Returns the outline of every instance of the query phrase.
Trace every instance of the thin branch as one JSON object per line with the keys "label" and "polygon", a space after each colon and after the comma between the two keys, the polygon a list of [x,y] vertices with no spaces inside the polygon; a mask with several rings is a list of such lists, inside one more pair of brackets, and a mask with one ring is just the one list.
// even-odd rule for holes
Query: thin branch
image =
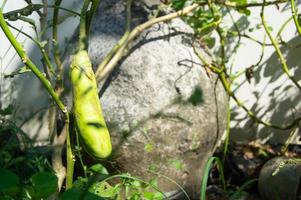
{"label": "thin branch", "polygon": [[284,130],[288,130],[298,125],[301,120],[301,117],[296,119],[288,125],[282,126],[277,125],[264,121],[258,117],[251,111],[236,97],[235,93],[231,90],[231,86],[228,81],[227,79],[227,75],[223,69],[217,68],[203,58],[204,57],[200,54],[202,53],[196,53],[199,51],[195,51],[197,56],[198,56],[203,63],[219,76],[219,80],[220,79],[225,90],[230,97],[235,101],[237,105],[243,109],[248,115],[250,117],[257,123],[265,125],[265,126],[277,129]]}
{"label": "thin branch", "polygon": [[[65,116],[66,129],[67,141],[67,152],[69,148],[70,150],[70,145],[69,126],[69,114],[66,107],[65,106],[62,102],[59,97],[54,90],[51,84],[48,79],[44,76],[30,59],[23,48],[14,36],[8,27],[7,22],[6,24],[1,8],[0,10],[0,24],[1,28],[8,39],[14,48],[24,64],[30,69],[40,81],[44,87],[48,92],[57,105],[64,114]],[[67,174],[67,186],[68,186],[70,179],[70,175]],[[67,161],[67,168],[70,168],[70,165]],[[72,154],[71,155],[71,159],[73,159]],[[69,145],[68,143],[69,140]],[[72,186],[72,181],[71,183]],[[72,180],[72,176],[71,179]]]}
{"label": "thin branch", "polygon": [[[98,72],[101,72],[111,59],[118,50],[124,45],[128,38],[130,34],[131,22],[131,5],[133,0],[127,0],[127,7],[126,12],[127,10],[126,23],[126,27],[125,32],[122,37],[117,43],[110,51],[98,66],[97,69]],[[96,73],[97,75],[97,72]]]}
{"label": "thin branch", "polygon": [[115,54],[110,61],[103,70],[99,69],[97,69],[96,74],[96,79],[98,83],[110,74],[118,62],[123,56],[124,52],[126,48],[132,40],[144,30],[150,27],[155,24],[166,21],[169,21],[177,17],[179,17],[185,15],[189,13],[201,5],[197,4],[193,4],[179,11],[172,13],[166,15],[161,17],[152,19],[140,25],[139,25],[132,30],[128,38]]}
{"label": "thin branch", "polygon": [[295,78],[291,75],[284,57],[279,47],[277,42],[275,41],[270,32],[265,21],[264,14],[264,6],[263,6],[260,14],[263,26],[264,26],[265,31],[267,34],[274,47],[275,50],[279,58],[281,63],[282,69],[287,76],[299,89],[301,92],[301,86]]}
{"label": "thin branch", "polygon": [[280,41],[283,42],[282,37],[281,39],[281,34],[283,31],[284,29],[285,31],[285,28],[293,18],[292,16],[290,17],[283,23],[278,32],[276,36],[276,39],[280,38]]}
{"label": "thin branch", "polygon": [[283,126],[272,124],[269,122],[264,121],[258,117],[250,110],[237,98],[235,94],[231,89],[227,80],[225,73],[220,73],[219,76],[224,88],[230,97],[235,101],[237,105],[243,109],[248,115],[250,117],[257,123],[265,125],[265,126],[277,129],[284,130],[288,130],[292,128],[297,125],[301,121],[301,117],[299,118],[298,118],[291,123],[287,125]]}
{"label": "thin branch", "polygon": [[[257,64],[255,64],[251,66],[252,70],[254,70],[254,68],[258,67],[262,61],[264,56],[265,46],[266,36],[264,36],[264,40],[262,45],[261,46],[261,53],[259,59],[256,63]],[[245,74],[248,69],[247,67],[247,69],[243,69],[242,71],[236,73],[235,75],[231,76],[231,81],[233,81],[239,77],[243,74]]]}
{"label": "thin branch", "polygon": [[[42,1],[44,6],[43,8],[43,12],[41,13],[40,20],[40,24],[41,28],[40,29],[40,34],[42,29],[43,30],[47,25],[48,9],[47,10],[48,1],[46,0],[44,0]],[[41,38],[40,41],[47,41],[45,45],[43,45],[43,49],[40,48],[41,52],[46,55],[49,55],[49,51],[48,38],[45,37],[45,34],[41,34],[43,35],[37,36],[37,38]],[[47,60],[43,58],[42,60],[43,66],[44,71],[46,74],[47,79],[50,80],[52,79],[52,77],[50,73],[50,69],[51,68],[47,67],[49,63],[49,59]],[[52,75],[54,75],[53,73]],[[47,57],[48,59],[48,56]]]}
{"label": "thin branch", "polygon": [[87,14],[86,19],[86,27],[88,35],[89,37],[90,24],[91,26],[92,19],[97,10],[98,7],[101,1],[102,0],[90,0],[90,2],[92,2],[91,8],[90,9],[87,13],[86,16]]}
{"label": "thin branch", "polygon": [[[5,19],[7,19],[13,21],[18,20],[20,16],[28,16],[32,14],[33,12],[37,12],[45,6],[42,4],[31,4],[23,8],[11,11],[3,14]],[[72,14],[76,16],[80,16],[80,14],[76,12],[69,9],[54,5],[48,5],[45,7],[50,8],[51,8],[63,10]]]}
{"label": "thin branch", "polygon": [[[56,88],[60,88],[60,87],[62,80],[62,64],[59,51],[58,36],[58,23],[59,11],[58,7],[59,7],[62,1],[63,0],[56,0],[54,4],[55,6],[54,10],[53,8],[52,28],[52,36],[53,48],[54,60],[56,64],[57,68],[57,75]],[[60,89],[56,89],[59,94],[57,95],[60,95]]]}
{"label": "thin branch", "polygon": [[297,13],[295,8],[295,4],[294,0],[291,0],[291,5],[292,17],[293,17],[296,28],[300,36],[301,36],[301,29],[300,25],[298,21],[298,18]]}
{"label": "thin branch", "polygon": [[287,0],[280,0],[276,1],[268,1],[261,3],[255,3],[239,4],[234,3],[236,2],[228,1],[220,3],[218,2],[214,2],[217,4],[224,5],[228,7],[239,9],[242,9],[252,7],[260,7],[265,6],[276,5],[284,3],[286,3],[289,1]]}
{"label": "thin branch", "polygon": [[67,113],[67,109],[56,94],[52,87],[50,83],[34,64],[32,62],[27,55],[24,49],[23,48],[16,39],[12,33],[9,29],[7,24],[4,19],[2,12],[2,10],[0,10],[0,24],[1,28],[6,36],[9,40],[12,45],[13,46],[20,57],[22,61],[28,68],[32,70],[32,71],[41,82],[42,84],[51,96],[63,113]]}
{"label": "thin branch", "polygon": [[44,60],[46,65],[52,74],[56,73],[54,72],[54,68],[52,64],[48,55],[44,49],[43,44],[37,40],[31,37],[31,36],[20,29],[17,28],[13,26],[8,23],[7,24],[8,26],[22,34],[34,42],[39,48],[42,54],[42,56]]}
{"label": "thin branch", "polygon": [[85,0],[82,7],[81,12],[80,18],[79,33],[79,51],[82,50],[87,50],[88,46],[87,36],[86,21],[87,17],[86,13],[88,9],[90,2],[90,0]]}

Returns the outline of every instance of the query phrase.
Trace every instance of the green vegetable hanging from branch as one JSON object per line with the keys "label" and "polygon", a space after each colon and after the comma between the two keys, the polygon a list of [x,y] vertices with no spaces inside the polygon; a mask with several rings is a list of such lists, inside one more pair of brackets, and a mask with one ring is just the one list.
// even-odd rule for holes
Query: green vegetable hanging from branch
{"label": "green vegetable hanging from branch", "polygon": [[[104,119],[98,95],[97,85],[91,62],[87,50],[87,44],[89,27],[91,22],[91,18],[98,5],[99,1],[95,1],[85,0],[81,13],[80,26],[79,51],[73,56],[70,71],[73,93],[73,108],[76,130],[85,149],[90,155],[97,159],[102,159],[108,157],[111,153],[112,149],[109,132]],[[88,10],[90,2],[92,3],[90,11]]]}
{"label": "green vegetable hanging from branch", "polygon": [[82,50],[73,56],[71,67],[71,78],[73,90],[73,107],[74,117],[76,125],[76,129],[80,137],[82,143],[89,154],[96,158],[105,158],[109,156],[112,149],[111,145],[109,132],[102,114],[102,111],[98,96],[97,86],[94,73],[92,69],[92,65],[88,55],[87,51]]}

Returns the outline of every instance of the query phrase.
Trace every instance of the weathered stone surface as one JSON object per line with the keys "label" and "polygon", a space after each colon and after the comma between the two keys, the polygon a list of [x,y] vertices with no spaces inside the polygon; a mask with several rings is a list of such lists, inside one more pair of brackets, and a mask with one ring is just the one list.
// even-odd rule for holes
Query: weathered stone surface
{"label": "weathered stone surface", "polygon": [[301,195],[300,187],[301,173],[301,164],[300,160],[284,157],[275,157],[267,162],[262,168],[260,174],[258,184],[259,190],[262,198],[267,200],[284,199],[289,200],[293,200],[300,199]]}
{"label": "weathered stone surface", "polygon": [[[169,177],[187,189],[192,198],[199,193],[203,167],[208,158],[214,150],[216,145],[225,129],[227,97],[220,83],[216,82],[216,77],[209,78],[202,67],[191,46],[192,38],[191,29],[178,18],[169,23],[162,23],[144,31],[134,42],[129,50],[127,55],[119,64],[113,73],[102,86],[100,92],[102,105],[107,123],[111,133],[114,152],[111,159],[114,169],[147,179],[156,175],[149,173],[149,169]],[[123,34],[125,23],[125,1],[113,0],[102,1],[101,7],[93,21],[90,39],[89,53],[94,63],[99,63]],[[133,26],[147,20],[148,15],[142,7],[136,4],[133,7]],[[179,190],[175,184],[164,178],[158,178],[159,186],[164,192],[169,192]]]}

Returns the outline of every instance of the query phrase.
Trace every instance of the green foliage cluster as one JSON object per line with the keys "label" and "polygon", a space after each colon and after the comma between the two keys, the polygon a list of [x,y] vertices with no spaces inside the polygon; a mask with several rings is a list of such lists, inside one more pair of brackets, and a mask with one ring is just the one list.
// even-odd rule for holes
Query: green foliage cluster
{"label": "green foliage cluster", "polygon": [[[34,4],[30,0],[26,0],[28,6],[4,14],[0,8],[0,25],[3,30],[20,57],[25,66],[14,72],[4,77],[9,78],[28,72],[33,72],[40,81],[58,107],[49,109],[55,118],[50,123],[55,124],[57,120],[56,112],[62,112],[65,118],[66,150],[66,159],[62,153],[63,147],[57,157],[37,153],[31,142],[17,125],[7,117],[15,113],[12,105],[0,110],[0,199],[45,199],[52,195],[61,199],[129,199],[133,200],[144,199],[162,199],[166,198],[157,185],[156,178],[149,181],[144,181],[126,174],[112,175],[100,164],[93,165],[88,169],[83,161],[79,141],[73,142],[70,137],[69,128],[72,132],[73,127],[70,123],[69,113],[61,98],[64,90],[62,80],[63,73],[60,48],[58,42],[58,26],[60,22],[59,11],[64,9],[71,16],[80,16],[79,50],[84,50],[88,48],[89,29],[92,18],[100,2],[99,0],[85,0],[80,13],[61,7],[62,0],[55,0],[53,5],[48,5],[47,1],[43,1],[43,4]],[[249,2],[245,0],[207,0],[175,0],[165,1],[167,7],[173,9],[173,13],[155,17],[131,30],[131,0],[127,0],[127,27],[124,35],[99,66],[96,72],[96,78],[98,83],[107,76],[125,53],[128,46],[141,31],[156,23],[167,21],[180,16],[195,30],[195,38],[198,43],[194,48],[195,52],[206,70],[217,75],[230,97],[246,112],[253,121],[271,128],[286,130],[295,130],[299,125],[301,118],[297,118],[288,125],[273,124],[258,117],[238,99],[232,87],[236,79],[242,75],[249,81],[253,78],[254,71],[262,62],[264,48],[267,44],[249,36],[248,33],[256,29],[263,29],[270,41],[269,45],[274,47],[280,62],[284,74],[291,80],[292,84],[301,90],[301,86],[289,70],[286,62],[279,46],[285,44],[280,37],[287,23],[283,24],[275,39],[271,34],[272,28],[265,22],[264,13],[265,6],[276,5],[287,2],[285,0],[256,2]],[[242,36],[262,45],[262,55],[257,63],[237,73],[233,73],[229,61],[231,55],[235,53],[240,45]],[[16,30],[30,39],[37,45],[41,52],[43,59],[43,72],[29,58],[22,46],[11,32],[10,28]],[[217,157],[211,157],[208,162],[204,173],[201,200],[205,199],[206,187],[208,176],[213,163],[217,163],[218,169],[221,174],[221,180],[224,190],[227,190],[223,175],[222,163]],[[261,23],[251,28],[246,21],[251,13],[250,7],[261,7]],[[36,31],[36,39],[8,23],[11,21],[21,20],[25,22]],[[50,158],[67,165],[66,177],[59,177],[57,169],[53,169],[49,162]],[[299,35],[301,35],[300,21],[301,17],[295,9],[295,2],[291,0],[292,17]],[[210,55],[213,61],[207,61],[198,50],[198,46],[211,49],[214,53]],[[189,100],[194,106],[202,102],[202,93],[198,89]],[[230,192],[232,199],[237,199],[246,186],[254,182],[252,179],[236,191]],[[75,158],[79,160],[84,173],[77,174],[73,183]],[[224,154],[226,157],[230,131],[230,121],[231,113],[229,108],[227,135],[225,143]],[[42,29],[38,30],[36,22],[29,17],[33,13],[37,13],[41,19]],[[53,9],[52,21],[43,21],[45,12],[49,8]],[[230,11],[235,11],[241,14],[241,20],[234,21]],[[230,16],[232,22],[229,26],[224,22],[225,16]],[[66,179],[66,188],[61,188],[58,183]],[[172,164],[181,169],[181,163],[173,160]],[[45,34],[48,30],[52,30],[51,39]],[[151,151],[153,147],[149,144],[145,149]],[[54,140],[51,145],[56,145],[59,140]],[[242,30],[240,25],[241,21],[245,23]],[[112,183],[112,179],[118,179],[117,183]],[[52,128],[56,135],[58,130]],[[217,33],[217,37],[212,36]]]}

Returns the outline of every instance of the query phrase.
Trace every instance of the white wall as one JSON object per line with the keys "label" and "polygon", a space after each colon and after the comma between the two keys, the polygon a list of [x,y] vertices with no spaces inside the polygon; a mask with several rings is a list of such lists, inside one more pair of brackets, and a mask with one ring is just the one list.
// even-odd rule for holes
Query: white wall
{"label": "white wall", "polygon": [[[280,125],[284,125],[292,121],[293,116],[292,112],[296,117],[300,116],[300,92],[282,71],[281,65],[275,52],[274,46],[266,46],[262,63],[255,71],[255,76],[249,85],[243,76],[235,82],[239,85],[236,92],[241,101],[261,118],[267,121]],[[236,139],[252,140],[258,137],[268,139],[272,142],[284,142],[288,137],[290,131],[282,131],[265,127],[262,125],[257,126],[247,117],[245,112],[240,108],[238,108],[234,102],[230,102],[235,112],[231,126],[231,136]],[[242,44],[235,56],[234,65],[235,72],[255,64],[259,60],[261,53],[261,46],[248,39],[242,39]],[[279,10],[274,6],[270,6],[265,9],[265,17],[267,24],[273,28],[272,35],[275,37],[282,24],[291,16],[290,6],[280,6]],[[285,48],[281,48],[291,72],[298,81],[301,77],[300,65],[301,67],[301,47],[297,48]],[[301,43],[300,36],[297,36],[296,29],[292,19],[282,34],[282,38],[291,46],[296,46]],[[260,8],[252,8],[251,15],[252,25],[260,24]],[[263,28],[248,34],[261,41],[264,41],[265,32]],[[295,141],[296,143],[301,134],[296,133]],[[271,43],[267,36],[266,43]]]}

